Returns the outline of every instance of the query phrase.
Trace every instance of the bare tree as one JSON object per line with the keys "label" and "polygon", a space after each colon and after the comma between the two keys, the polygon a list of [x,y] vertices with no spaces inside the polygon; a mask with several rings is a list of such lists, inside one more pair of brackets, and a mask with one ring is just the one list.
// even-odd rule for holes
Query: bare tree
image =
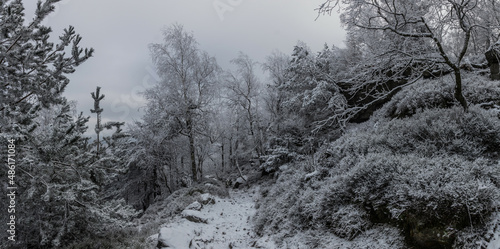
{"label": "bare tree", "polygon": [[164,31],[164,42],[161,44],[151,44],[150,49],[153,61],[162,80],[160,84],[154,88],[147,91],[146,96],[149,100],[158,101],[167,116],[174,117],[180,126],[179,133],[187,137],[191,163],[192,179],[198,181],[198,170],[195,153],[196,144],[197,126],[201,121],[202,113],[206,111],[213,98],[219,67],[216,62],[215,58],[210,56],[205,52],[198,50],[198,45],[193,35],[185,31],[181,25],[175,24]]}
{"label": "bare tree", "polygon": [[267,89],[265,99],[266,108],[270,115],[270,120],[275,132],[279,134],[280,128],[280,123],[282,114],[282,110],[281,105],[284,99],[284,97],[281,91],[279,91],[279,87],[284,86],[286,79],[286,73],[288,68],[290,64],[291,58],[287,55],[279,51],[273,51],[272,54],[266,57],[266,62],[262,65],[262,69],[269,74],[269,79],[271,83],[267,85]]}
{"label": "bare tree", "polygon": [[237,68],[235,72],[228,72],[226,76],[226,86],[229,91],[227,98],[231,106],[236,109],[239,109],[249,127],[247,127],[253,141],[254,149],[258,156],[262,155],[262,142],[259,135],[260,132],[259,127],[259,119],[258,115],[259,111],[258,100],[260,88],[260,83],[255,73],[255,67],[256,63],[247,55],[240,52],[239,56],[231,61]]}
{"label": "bare tree", "polygon": [[[387,36],[389,34],[398,39],[398,44],[415,44],[419,42],[424,48],[431,48],[427,51],[421,51],[419,55],[398,49],[391,51],[400,55],[410,55],[414,60],[447,65],[452,70],[455,80],[455,97],[466,112],[468,108],[468,104],[462,92],[462,81],[461,66],[472,42],[475,34],[482,30],[492,29],[491,17],[486,22],[480,18],[485,13],[498,10],[498,8],[494,8],[494,1],[488,0],[431,0],[421,1],[399,0],[392,1],[378,0],[362,0],[358,1],[342,0],[327,0],[318,9],[319,13],[329,13],[339,5],[342,12],[341,18],[343,23],[350,29],[360,29],[366,32],[371,31]],[[488,26],[484,25],[489,22]]]}

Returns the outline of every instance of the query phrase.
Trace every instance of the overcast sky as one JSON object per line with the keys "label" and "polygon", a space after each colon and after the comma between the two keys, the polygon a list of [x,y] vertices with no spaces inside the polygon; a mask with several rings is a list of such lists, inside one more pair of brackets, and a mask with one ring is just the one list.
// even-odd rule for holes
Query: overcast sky
{"label": "overcast sky", "polygon": [[[130,121],[142,117],[137,111],[144,103],[138,93],[155,82],[155,78],[147,44],[161,42],[161,30],[176,22],[184,25],[185,30],[192,31],[201,48],[217,58],[218,63],[224,68],[229,68],[229,61],[237,56],[239,51],[246,53],[255,61],[261,62],[275,49],[290,55],[295,44],[300,40],[308,44],[313,51],[320,51],[324,44],[342,46],[346,33],[341,29],[337,15],[323,16],[316,20],[317,14],[315,10],[324,0],[165,0],[145,0],[141,1],[125,0],[64,0],[57,4],[57,10],[43,23],[53,28],[53,37],[58,37],[68,25],[72,25],[83,38],[81,46],[95,48],[94,57],[78,67],[76,72],[70,76],[71,81],[66,90],[65,96],[70,100],[78,100],[78,111],[82,111],[87,115],[91,115],[90,110],[93,104],[90,94],[98,86],[102,86],[102,91],[106,96],[101,105],[104,109],[103,120]],[[24,0],[27,16],[34,11],[37,0]],[[95,123],[91,121],[91,131]]]}

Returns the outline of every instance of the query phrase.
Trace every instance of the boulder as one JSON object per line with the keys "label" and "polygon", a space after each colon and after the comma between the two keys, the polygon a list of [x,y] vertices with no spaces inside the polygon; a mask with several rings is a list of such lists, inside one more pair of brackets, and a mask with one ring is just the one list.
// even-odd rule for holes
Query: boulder
{"label": "boulder", "polygon": [[158,237],[158,243],[156,247],[160,249],[183,249],[189,247],[190,239],[193,235],[186,231],[178,228],[164,227],[160,229]]}
{"label": "boulder", "polygon": [[202,215],[199,211],[193,210],[184,210],[181,215],[182,215],[182,217],[192,222],[199,223],[203,223],[207,224],[208,223],[208,219],[202,216]]}
{"label": "boulder", "polygon": [[242,185],[247,182],[248,178],[247,176],[243,176],[242,178],[241,176],[237,178],[233,187],[235,189],[239,188]]}
{"label": "boulder", "polygon": [[485,56],[488,62],[488,64],[490,68],[490,74],[491,79],[496,80],[500,80],[500,40],[492,46],[485,52]]}
{"label": "boulder", "polygon": [[197,201],[196,201],[192,203],[185,208],[185,210],[193,210],[200,211],[202,207],[202,204]]}
{"label": "boulder", "polygon": [[211,195],[207,193],[200,195],[201,200],[201,204],[206,205],[211,204],[215,204],[215,200],[214,196]]}
{"label": "boulder", "polygon": [[416,228],[411,230],[410,233],[411,238],[413,239],[420,248],[452,248],[453,243],[455,239],[455,232],[447,229],[434,227],[435,228]]}

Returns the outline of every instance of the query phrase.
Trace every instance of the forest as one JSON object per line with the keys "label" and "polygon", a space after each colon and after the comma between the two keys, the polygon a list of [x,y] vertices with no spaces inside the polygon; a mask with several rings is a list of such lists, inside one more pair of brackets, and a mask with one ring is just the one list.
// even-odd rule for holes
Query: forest
{"label": "forest", "polygon": [[[150,55],[160,81],[142,93],[146,101],[142,117],[134,122],[104,121],[108,111],[101,107],[109,90],[98,86],[86,96],[94,102],[91,117],[78,110],[74,101],[63,96],[71,73],[100,55],[90,48],[71,25],[58,35],[42,23],[54,10],[55,0],[39,1],[33,20],[26,20],[23,0],[0,1],[0,149],[4,166],[0,173],[0,221],[3,233],[0,248],[180,248],[169,244],[162,230],[179,216],[208,227],[217,220],[189,215],[211,207],[223,216],[217,205],[247,200],[245,231],[238,243],[221,239],[214,235],[207,240],[199,230],[190,231],[187,248],[500,248],[500,3],[495,0],[326,0],[315,9],[319,18],[331,18],[331,12],[338,12],[347,35],[344,48],[326,45],[319,51],[313,51],[303,42],[268,55],[264,61],[256,61],[242,51],[231,60],[231,68],[221,68],[215,57],[202,50],[194,34],[179,23],[167,25],[161,33],[162,42],[149,44]],[[95,126],[89,127],[89,118],[97,120]]]}

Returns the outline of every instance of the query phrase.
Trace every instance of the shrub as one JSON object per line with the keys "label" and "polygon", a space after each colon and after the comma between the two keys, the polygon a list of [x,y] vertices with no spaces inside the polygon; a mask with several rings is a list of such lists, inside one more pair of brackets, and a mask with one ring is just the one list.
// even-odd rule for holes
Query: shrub
{"label": "shrub", "polygon": [[371,231],[372,227],[380,223],[390,224],[402,229],[407,241],[421,248],[449,248],[456,240],[467,241],[467,237],[475,237],[463,231],[471,229],[481,234],[491,214],[499,208],[500,188],[500,168],[497,151],[500,146],[500,122],[492,113],[472,105],[467,114],[459,108],[423,110],[410,117],[381,122],[373,127],[367,127],[346,133],[343,137],[319,150],[317,170],[322,173],[316,177],[306,178],[305,164],[298,162],[280,175],[276,183],[262,200],[255,220],[257,225],[256,229],[271,233],[285,229],[292,237],[295,232],[316,229],[329,232],[341,238],[353,240]]}
{"label": "shrub", "polygon": [[[454,95],[454,84],[453,80],[448,80],[445,76],[438,79],[430,79],[420,80],[410,86],[405,88],[398,93],[383,107],[381,111],[384,116],[401,118],[411,116],[421,110],[436,108],[448,108],[457,105]],[[464,74],[463,80],[465,83],[463,89],[464,95],[470,104],[478,104],[490,103],[500,105],[500,82],[496,81],[492,81],[487,78],[473,74]]]}
{"label": "shrub", "polygon": [[374,127],[349,132],[323,150],[322,158],[326,159],[322,163],[330,167],[345,157],[365,155],[371,152],[385,152],[389,151],[394,154],[401,154],[414,153],[430,157],[434,155],[445,154],[455,154],[471,159],[481,156],[492,157],[498,156],[498,149],[500,145],[500,121],[492,112],[484,110],[476,106],[471,106],[468,113],[464,113],[461,108],[455,107],[448,109],[433,109],[420,112],[411,117],[391,120],[387,122],[381,122]]}

